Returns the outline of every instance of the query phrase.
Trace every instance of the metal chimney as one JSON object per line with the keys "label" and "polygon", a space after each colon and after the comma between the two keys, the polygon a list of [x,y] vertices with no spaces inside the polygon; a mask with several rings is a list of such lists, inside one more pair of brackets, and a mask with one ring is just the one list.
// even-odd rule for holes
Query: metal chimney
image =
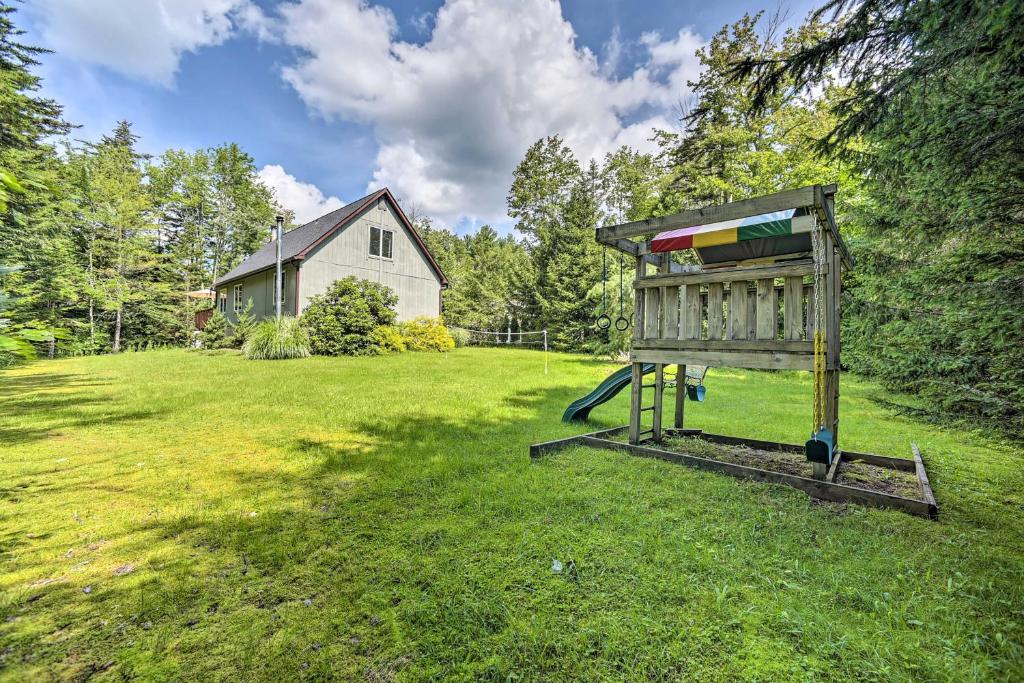
{"label": "metal chimney", "polygon": [[282,260],[282,249],[283,227],[284,220],[283,216],[279,215],[276,218],[276,231],[275,235],[276,249],[276,268],[275,291],[275,307],[276,317],[280,319],[282,312],[283,279]]}

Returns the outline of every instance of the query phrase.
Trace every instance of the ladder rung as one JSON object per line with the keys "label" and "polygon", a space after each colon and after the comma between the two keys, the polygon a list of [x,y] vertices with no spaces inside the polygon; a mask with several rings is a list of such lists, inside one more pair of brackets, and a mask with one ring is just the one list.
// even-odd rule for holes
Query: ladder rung
{"label": "ladder rung", "polygon": [[646,434],[653,434],[655,430],[651,429],[646,429],[648,430],[643,430],[638,433],[638,436]]}
{"label": "ladder rung", "polygon": [[649,406],[651,407],[641,408],[640,411],[641,412],[653,411],[655,409],[654,406]]}
{"label": "ladder rung", "polygon": [[658,386],[655,384],[648,384],[644,385],[641,385],[641,388],[655,388]]}

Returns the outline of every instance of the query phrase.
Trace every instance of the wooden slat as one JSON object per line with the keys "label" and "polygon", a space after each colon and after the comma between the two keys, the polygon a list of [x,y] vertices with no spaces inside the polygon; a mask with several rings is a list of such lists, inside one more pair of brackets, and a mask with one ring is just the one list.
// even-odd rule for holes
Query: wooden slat
{"label": "wooden slat", "polygon": [[693,340],[700,339],[702,326],[701,322],[700,294],[699,285],[695,284],[683,287],[684,297],[684,305],[685,313],[683,323],[683,339]]}
{"label": "wooden slat", "polygon": [[646,296],[645,305],[644,328],[644,339],[655,339],[659,338],[659,325],[660,303],[659,299],[660,289],[649,289],[644,291]]}
{"label": "wooden slat", "polygon": [[737,268],[725,268],[689,273],[657,274],[639,278],[634,283],[635,289],[666,286],[679,286],[691,284],[706,284],[714,282],[731,282],[737,280],[751,280],[763,278],[776,278],[809,275],[813,273],[813,263],[809,258],[782,264],[775,264]]}
{"label": "wooden slat", "polygon": [[595,234],[598,242],[609,244],[614,240],[624,238],[740,218],[788,209],[813,206],[815,202],[815,185],[710,207],[685,211],[670,216],[656,217],[597,229]]}
{"label": "wooden slat", "polygon": [[[791,341],[801,340],[803,336],[802,303],[803,293],[802,276],[790,276],[785,278],[784,301],[784,339]],[[813,341],[810,337],[808,341]]]}
{"label": "wooden slat", "polygon": [[776,336],[777,324],[777,307],[775,297],[774,279],[769,278],[757,280],[756,311],[756,337],[760,340],[774,340]]}
{"label": "wooden slat", "polygon": [[922,496],[924,500],[930,507],[930,514],[933,518],[937,517],[937,502],[932,491],[921,453],[917,444],[912,442],[911,446],[914,457],[916,475],[922,492]]}
{"label": "wooden slat", "polygon": [[809,354],[813,354],[813,343],[804,341],[761,340],[678,340],[660,339],[662,340],[643,340],[632,345],[634,349],[718,351],[738,352],[736,351],[773,351]]}
{"label": "wooden slat", "polygon": [[747,339],[752,340],[756,339],[756,288],[751,289],[748,285],[747,300]]}
{"label": "wooden slat", "polygon": [[688,364],[718,367],[729,367],[759,369],[792,370],[811,371],[813,355],[774,351],[764,352],[695,351],[687,350],[676,351],[648,349],[633,349],[630,354],[630,362],[640,362],[674,364]]}
{"label": "wooden slat", "polygon": [[740,280],[730,283],[729,317],[731,324],[730,339],[748,339],[748,284],[746,280]]}
{"label": "wooden slat", "polygon": [[663,308],[665,312],[664,317],[664,327],[662,333],[662,338],[669,339],[678,339],[680,331],[680,308],[679,287],[668,287],[664,289]]}
{"label": "wooden slat", "polygon": [[812,286],[805,286],[803,291],[807,301],[805,318],[806,336],[807,340],[813,341],[814,335],[813,329],[815,308],[816,304],[814,299]]}
{"label": "wooden slat", "polygon": [[826,480],[830,483],[835,483],[838,475],[839,469],[842,459],[842,453],[840,452],[835,455],[832,463],[827,473]]}
{"label": "wooden slat", "polygon": [[914,461],[909,459],[903,458],[851,451],[842,450],[841,453],[845,461],[861,461],[872,465],[909,472],[913,472],[915,468]]}
{"label": "wooden slat", "polygon": [[708,287],[707,310],[708,340],[720,340],[723,336],[723,291],[724,287],[723,283],[710,283]]}

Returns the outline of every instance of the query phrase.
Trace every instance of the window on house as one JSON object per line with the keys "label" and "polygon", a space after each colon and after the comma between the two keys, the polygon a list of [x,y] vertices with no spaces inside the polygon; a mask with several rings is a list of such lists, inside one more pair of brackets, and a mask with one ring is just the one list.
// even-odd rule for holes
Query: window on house
{"label": "window on house", "polygon": [[218,310],[222,313],[226,312],[227,293],[226,290],[222,290],[219,292],[218,303]]}
{"label": "window on house", "polygon": [[393,249],[393,231],[371,226],[370,229],[370,247],[369,252],[371,256],[380,257],[388,259],[392,259]]}
{"label": "window on house", "polygon": [[242,310],[242,285],[240,284],[234,286],[233,291],[233,309],[236,313]]}

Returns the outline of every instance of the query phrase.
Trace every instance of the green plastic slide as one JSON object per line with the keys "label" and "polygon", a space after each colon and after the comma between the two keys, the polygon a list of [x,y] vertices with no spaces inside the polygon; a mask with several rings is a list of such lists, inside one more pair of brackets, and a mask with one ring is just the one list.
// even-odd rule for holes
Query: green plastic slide
{"label": "green plastic slide", "polygon": [[[584,421],[588,418],[590,411],[595,407],[608,401],[620,392],[625,387],[630,384],[632,372],[631,366],[627,365],[606,378],[600,385],[587,395],[571,403],[562,416],[562,422]],[[645,363],[643,367],[643,375],[649,374],[654,371],[655,367],[654,363]]]}

